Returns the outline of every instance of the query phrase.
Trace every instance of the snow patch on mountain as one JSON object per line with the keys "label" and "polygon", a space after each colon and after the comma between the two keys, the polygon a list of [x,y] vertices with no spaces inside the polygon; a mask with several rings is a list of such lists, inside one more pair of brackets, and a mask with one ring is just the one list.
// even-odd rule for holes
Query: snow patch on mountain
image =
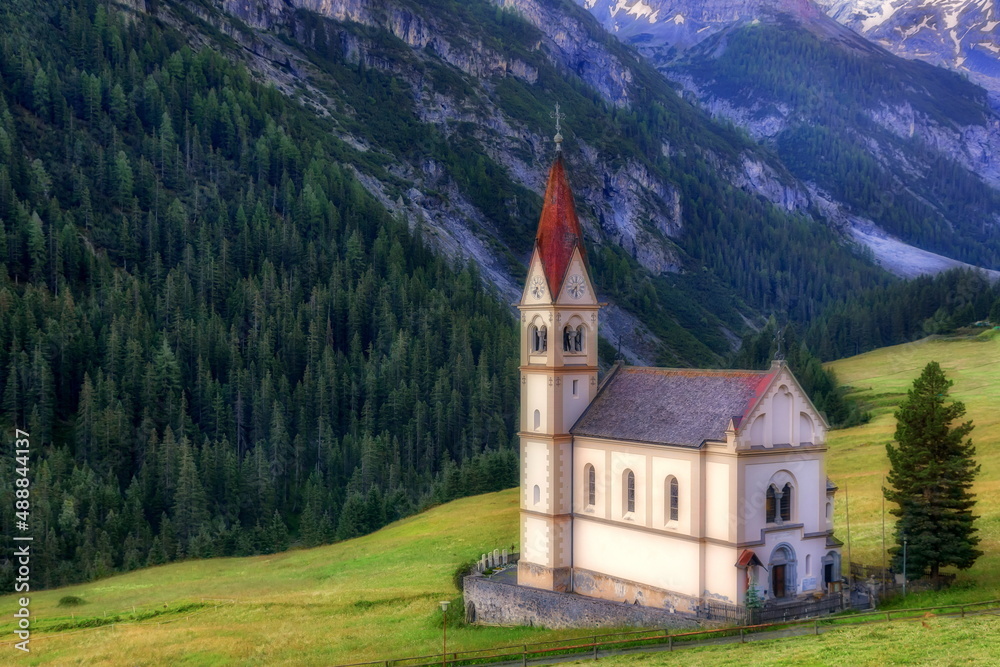
{"label": "snow patch on mountain", "polygon": [[890,0],[886,0],[879,5],[874,12],[870,14],[862,21],[863,29],[868,30],[883,23],[890,18],[895,13],[897,9]]}
{"label": "snow patch on mountain", "polygon": [[829,16],[890,51],[903,57],[920,59],[961,72],[980,85],[995,93],[1000,92],[1000,36],[996,29],[1000,22],[1000,15],[994,0],[815,0]]}

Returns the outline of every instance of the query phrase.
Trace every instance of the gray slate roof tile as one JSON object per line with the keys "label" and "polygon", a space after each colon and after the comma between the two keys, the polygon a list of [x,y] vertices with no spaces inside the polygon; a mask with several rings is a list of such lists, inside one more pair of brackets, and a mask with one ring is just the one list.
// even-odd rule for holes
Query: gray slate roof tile
{"label": "gray slate roof tile", "polygon": [[699,447],[707,440],[716,441],[725,440],[725,430],[733,418],[739,424],[758,396],[767,386],[774,374],[770,371],[670,369],[621,366],[603,385],[594,400],[571,430],[572,435],[693,447]]}

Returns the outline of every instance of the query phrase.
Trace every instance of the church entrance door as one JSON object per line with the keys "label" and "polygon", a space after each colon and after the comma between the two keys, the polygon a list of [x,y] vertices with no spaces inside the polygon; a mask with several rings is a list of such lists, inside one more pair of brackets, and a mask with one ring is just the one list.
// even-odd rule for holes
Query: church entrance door
{"label": "church entrance door", "polygon": [[774,598],[784,598],[786,595],[786,586],[785,581],[786,565],[776,565],[772,567],[772,585]]}
{"label": "church entrance door", "polygon": [[824,583],[826,587],[833,581],[833,563],[826,563],[824,567]]}

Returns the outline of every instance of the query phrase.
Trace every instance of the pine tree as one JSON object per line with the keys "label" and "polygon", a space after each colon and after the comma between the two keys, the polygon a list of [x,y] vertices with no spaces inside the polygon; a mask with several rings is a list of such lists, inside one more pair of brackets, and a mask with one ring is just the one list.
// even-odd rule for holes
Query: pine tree
{"label": "pine tree", "polygon": [[186,543],[194,537],[207,519],[206,500],[205,495],[191,448],[185,441],[181,446],[179,476],[174,497],[174,519],[179,537]]}
{"label": "pine tree", "polygon": [[993,303],[990,310],[989,315],[989,319],[991,323],[995,325],[1000,326],[1000,297],[998,297]]}
{"label": "pine tree", "polygon": [[896,571],[902,571],[904,535],[907,542],[907,576],[914,577],[928,572],[937,580],[941,566],[954,565],[961,569],[968,569],[982,553],[975,548],[979,542],[972,512],[975,501],[970,489],[974,478],[981,468],[974,462],[975,448],[968,436],[974,427],[971,421],[952,425],[966,413],[962,402],[944,403],[952,381],[948,380],[937,362],[929,362],[896,412],[895,446],[887,443],[887,452],[891,465],[885,497],[899,506],[889,511],[896,517],[895,538],[898,546],[890,549]]}
{"label": "pine tree", "polygon": [[359,493],[353,493],[348,497],[343,506],[340,516],[336,533],[336,539],[341,540],[349,539],[369,532],[366,523],[366,498]]}

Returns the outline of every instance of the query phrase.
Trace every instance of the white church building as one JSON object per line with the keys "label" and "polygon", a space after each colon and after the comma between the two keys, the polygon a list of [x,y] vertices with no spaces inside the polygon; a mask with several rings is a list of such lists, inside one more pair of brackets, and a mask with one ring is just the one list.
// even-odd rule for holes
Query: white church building
{"label": "white church building", "polygon": [[833,535],[833,499],[836,488],[825,476],[826,424],[784,362],[777,361],[766,371],[648,368],[616,364],[599,383],[597,345],[599,304],[587,267],[581,230],[560,153],[551,168],[535,244],[519,309],[521,314],[521,464],[520,557],[517,574],[518,585],[690,612],[707,599],[743,605],[748,587],[754,585],[763,599],[780,601],[828,591],[829,584],[840,581],[840,543]]}

